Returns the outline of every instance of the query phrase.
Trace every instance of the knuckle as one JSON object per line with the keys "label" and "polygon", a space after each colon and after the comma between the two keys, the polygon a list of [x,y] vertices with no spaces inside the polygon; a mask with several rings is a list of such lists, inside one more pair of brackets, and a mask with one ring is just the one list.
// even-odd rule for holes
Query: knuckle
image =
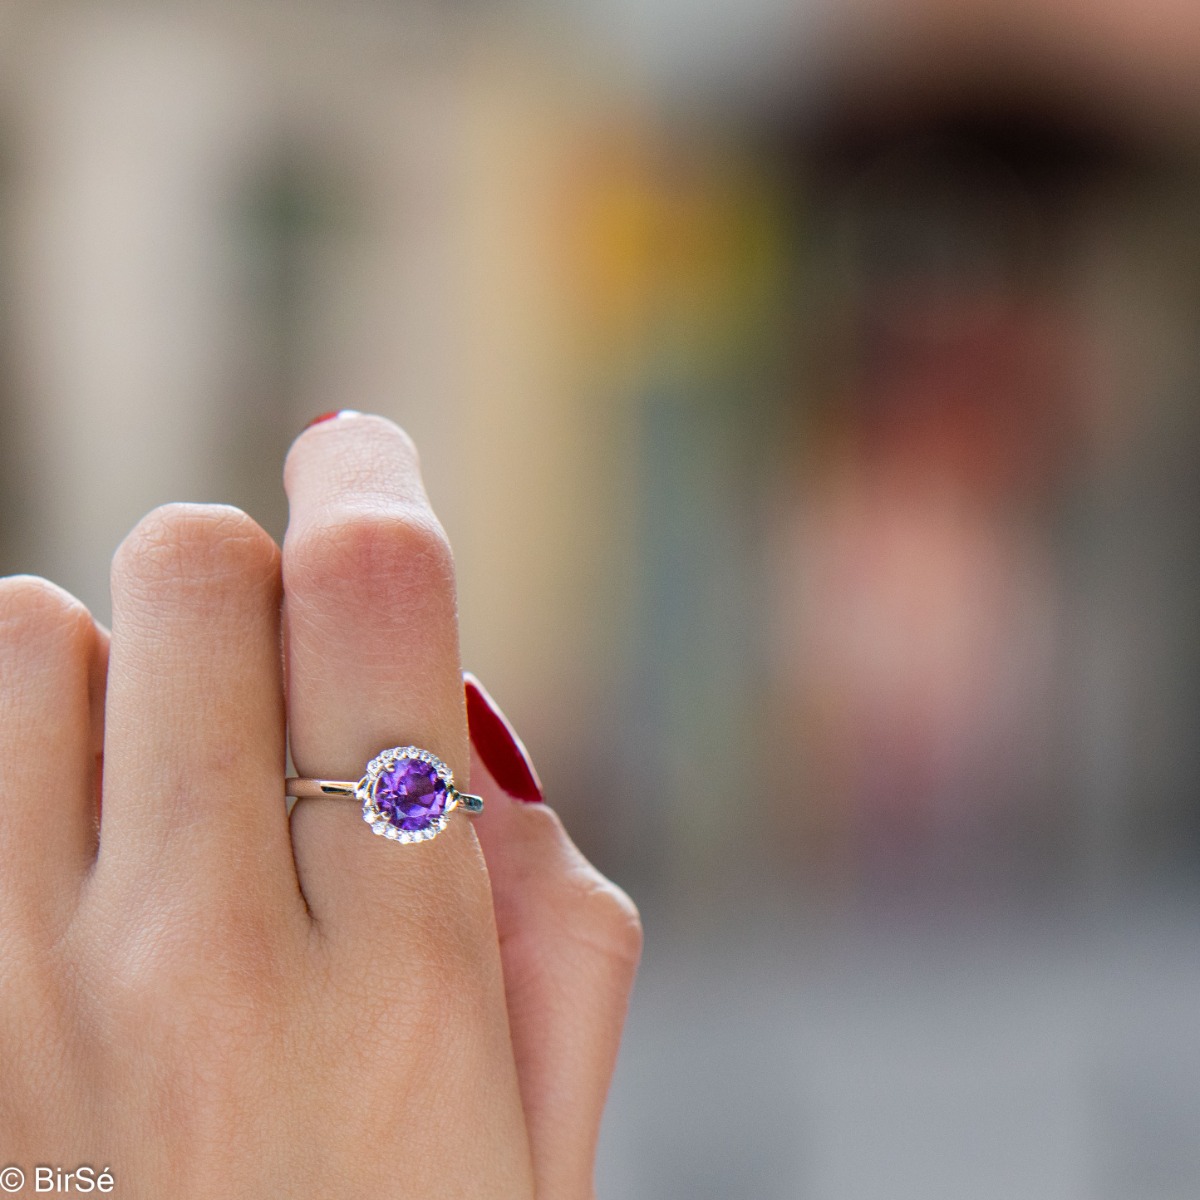
{"label": "knuckle", "polygon": [[151,1024],[165,1011],[176,1022],[203,1021],[214,1032],[229,1031],[267,1017],[276,999],[286,992],[287,956],[283,941],[267,916],[252,917],[246,910],[228,906],[212,906],[204,922],[165,920],[149,934],[142,923],[137,931],[100,938],[77,954],[79,961],[87,967],[92,987],[106,996],[111,1007],[133,1015],[140,1024]]}
{"label": "knuckle", "polygon": [[0,643],[9,648],[42,655],[49,650],[57,650],[68,655],[82,654],[89,648],[94,628],[91,614],[82,603],[63,589],[43,578],[28,575],[0,578]]}
{"label": "knuckle", "polygon": [[297,468],[298,460],[302,460],[325,439],[345,432],[349,437],[360,431],[367,430],[372,441],[385,441],[391,449],[407,457],[412,464],[419,465],[419,456],[415,442],[404,428],[391,419],[381,414],[354,410],[341,410],[339,416],[353,416],[351,423],[339,420],[315,422],[301,432],[293,442],[285,458],[284,475],[286,481]]}
{"label": "knuckle", "polygon": [[551,910],[571,940],[585,945],[608,961],[630,969],[635,969],[642,955],[644,934],[639,911],[626,892],[604,876],[588,863],[583,862],[556,885]]}
{"label": "knuckle", "polygon": [[365,414],[368,420],[373,420],[386,428],[388,436],[395,441],[415,463],[418,457],[418,447],[406,428],[390,418],[379,414]]}
{"label": "knuckle", "polygon": [[430,511],[411,507],[384,514],[344,513],[310,525],[284,544],[284,578],[289,593],[306,599],[322,597],[340,605],[360,595],[376,606],[381,593],[417,604],[431,597],[454,595],[454,557],[443,529]]}
{"label": "knuckle", "polygon": [[639,911],[625,891],[597,873],[588,888],[586,897],[587,927],[591,943],[605,953],[606,957],[634,968],[640,960],[644,943],[644,932]]}
{"label": "knuckle", "polygon": [[118,548],[113,563],[114,585],[136,586],[143,581],[157,589],[164,587],[195,588],[248,576],[265,580],[274,572],[278,552],[271,538],[246,513],[227,505],[173,503],[156,508],[142,518]]}
{"label": "knuckle", "polygon": [[548,939],[572,942],[632,974],[640,960],[645,936],[638,908],[625,891],[602,874],[570,841],[557,814],[550,807],[531,805],[521,810],[521,823],[512,831],[523,843],[513,858],[525,865],[518,873],[519,891],[532,897],[536,921]]}

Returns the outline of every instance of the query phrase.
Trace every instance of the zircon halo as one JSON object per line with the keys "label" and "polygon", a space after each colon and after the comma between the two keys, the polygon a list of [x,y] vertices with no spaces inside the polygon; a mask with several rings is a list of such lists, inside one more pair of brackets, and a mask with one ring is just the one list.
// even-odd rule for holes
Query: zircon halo
{"label": "zircon halo", "polygon": [[446,828],[448,815],[458,806],[460,797],[454,785],[452,772],[444,762],[430,752],[414,746],[387,749],[372,759],[358,788],[358,795],[363,804],[363,818],[377,835],[405,843],[430,840]]}

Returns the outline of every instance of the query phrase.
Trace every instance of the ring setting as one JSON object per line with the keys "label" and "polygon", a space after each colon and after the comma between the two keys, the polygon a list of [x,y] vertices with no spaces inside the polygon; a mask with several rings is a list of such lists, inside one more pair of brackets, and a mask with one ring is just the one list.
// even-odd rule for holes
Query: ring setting
{"label": "ring setting", "polygon": [[478,800],[478,808],[466,805],[469,811],[481,811],[483,802],[475,797],[466,797],[455,788],[451,769],[431,752],[412,746],[386,749],[370,761],[357,793],[363,804],[363,818],[376,834],[401,842],[429,841],[446,827],[449,814],[467,800]]}
{"label": "ring setting", "polygon": [[446,828],[450,814],[459,807],[474,815],[482,811],[483,799],[457,790],[450,767],[430,751],[410,745],[383,750],[367,764],[363,778],[356,782],[306,779],[287,779],[287,794],[298,797],[323,795],[353,797],[361,802],[363,818],[375,834],[404,844],[431,840]]}

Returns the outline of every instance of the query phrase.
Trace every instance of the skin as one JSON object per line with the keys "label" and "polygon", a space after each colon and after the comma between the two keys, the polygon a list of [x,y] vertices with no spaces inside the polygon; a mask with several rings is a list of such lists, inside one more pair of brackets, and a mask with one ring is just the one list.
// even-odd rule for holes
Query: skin
{"label": "skin", "polygon": [[[423,491],[415,448],[401,429],[379,417],[355,416],[314,425],[294,442],[284,470],[291,515],[282,551],[246,514],[226,506],[168,505],[145,516],[113,557],[111,637],[75,598],[41,578],[0,579],[0,1164],[109,1167],[120,1197],[353,1197],[590,1198],[596,1138],[642,938],[631,901],[580,856],[549,807],[510,800],[470,751],[461,683],[452,552]],[[287,815],[281,793],[287,736],[299,775],[353,779],[381,747],[414,742],[439,754],[487,803],[476,822],[458,814],[436,840],[409,848],[374,837],[348,800],[304,799]]]}

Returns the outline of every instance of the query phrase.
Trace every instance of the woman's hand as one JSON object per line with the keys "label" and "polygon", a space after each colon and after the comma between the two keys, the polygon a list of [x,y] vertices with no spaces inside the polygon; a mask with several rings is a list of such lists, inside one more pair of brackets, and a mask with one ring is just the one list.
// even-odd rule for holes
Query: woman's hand
{"label": "woman's hand", "polygon": [[[450,548],[426,498],[411,441],[383,418],[354,415],[316,425],[297,438],[284,471],[291,516],[283,551],[243,512],[220,506],[170,505],[145,517],[114,556],[112,639],[74,598],[39,578],[0,580],[0,1164],[22,1167],[32,1196],[35,1166],[109,1168],[117,1197],[189,1197],[535,1197],[569,1200],[590,1196],[595,1139],[641,941],[636,914],[626,897],[583,860],[537,795],[536,779],[487,695],[468,679],[475,753],[469,751]],[[321,797],[284,807],[285,724],[299,775],[354,780],[380,748],[411,743],[431,749],[487,800],[477,823],[458,813],[435,841],[405,846],[373,836],[351,801]]]}

